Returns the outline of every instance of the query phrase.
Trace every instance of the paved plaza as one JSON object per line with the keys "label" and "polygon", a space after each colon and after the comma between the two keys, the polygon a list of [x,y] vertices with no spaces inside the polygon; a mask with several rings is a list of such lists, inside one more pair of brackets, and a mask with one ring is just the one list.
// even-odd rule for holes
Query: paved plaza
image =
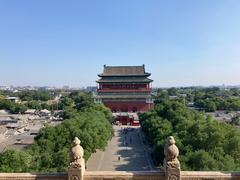
{"label": "paved plaza", "polygon": [[148,145],[146,145],[143,134],[141,131],[140,127],[127,128],[126,126],[119,127],[114,125],[115,135],[109,142],[107,147],[105,151],[98,151],[91,156],[87,163],[87,170],[92,171],[146,171],[157,170],[154,166],[151,158],[150,151]]}

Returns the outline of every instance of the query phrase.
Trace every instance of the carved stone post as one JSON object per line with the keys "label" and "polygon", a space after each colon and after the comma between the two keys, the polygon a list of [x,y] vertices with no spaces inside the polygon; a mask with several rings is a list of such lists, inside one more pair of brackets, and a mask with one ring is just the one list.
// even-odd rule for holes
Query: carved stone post
{"label": "carved stone post", "polygon": [[71,160],[69,167],[68,174],[68,180],[83,180],[85,169],[85,161],[83,157],[84,153],[84,151],[81,145],[80,146],[80,141],[76,136],[73,141],[73,143],[70,154]]}
{"label": "carved stone post", "polygon": [[169,136],[165,145],[164,151],[165,157],[164,161],[165,179],[168,180],[181,180],[180,169],[180,163],[178,159],[177,160],[179,153],[178,147],[175,144],[175,140],[173,136]]}

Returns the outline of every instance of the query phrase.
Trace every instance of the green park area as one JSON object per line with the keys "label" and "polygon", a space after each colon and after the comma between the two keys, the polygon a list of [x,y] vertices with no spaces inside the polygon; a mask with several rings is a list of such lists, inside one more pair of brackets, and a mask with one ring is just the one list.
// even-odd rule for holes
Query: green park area
{"label": "green park area", "polygon": [[63,123],[55,127],[48,127],[41,129],[39,133],[35,138],[34,142],[30,147],[25,150],[20,151],[18,150],[8,150],[0,154],[0,172],[55,172],[66,171],[70,160],[69,157],[69,150],[71,146],[71,142],[74,137],[79,137],[85,152],[85,159],[87,160],[91,154],[97,150],[95,149],[103,149],[106,147],[108,140],[113,136],[113,130],[111,124],[112,117],[110,110],[101,105],[95,104],[94,103],[91,95],[84,93],[74,92],[60,100],[64,104],[65,110],[62,115],[65,119]]}
{"label": "green park area", "polygon": [[[153,110],[140,114],[140,120],[141,126],[153,150],[152,156],[157,166],[162,166],[164,156],[163,151],[166,138],[171,135],[175,137],[177,145],[180,151],[180,159],[182,170],[220,170],[225,171],[229,170],[234,171],[240,170],[240,134],[237,121],[239,116],[234,116],[230,122],[218,121],[206,113],[218,110],[224,111],[228,113],[240,111],[239,100],[240,93],[238,89],[222,90],[218,88],[171,88],[169,89],[159,89],[155,91],[155,106]],[[79,137],[85,152],[85,158],[87,161],[91,154],[96,152],[97,149],[105,149],[109,141],[113,135],[112,120],[112,115],[109,109],[100,104],[95,104],[91,94],[77,91],[61,96],[59,106],[65,110],[62,112],[63,122],[55,127],[46,127],[41,129],[39,133],[35,138],[33,144],[24,150],[7,150],[0,154],[0,172],[61,172],[67,170],[69,161],[69,150],[71,146],[71,141],[75,136]],[[4,107],[21,106],[21,105],[1,99],[0,102],[1,108]],[[188,106],[189,103],[195,104],[193,109]],[[35,101],[31,96],[28,101]],[[43,98],[41,102],[45,102]],[[38,102],[39,99],[34,99]]]}
{"label": "green park area", "polygon": [[[155,102],[155,107],[152,111],[144,113],[140,117],[142,127],[148,137],[149,142],[152,146],[154,150],[154,158],[160,165],[163,161],[164,156],[163,151],[166,138],[171,135],[175,137],[176,143],[180,150],[180,160],[183,170],[240,170],[240,134],[239,129],[235,127],[234,123],[230,122],[217,122],[212,116],[206,115],[204,109],[199,111],[193,110],[186,106],[187,102],[197,102],[196,105],[200,101],[206,103],[209,107],[208,103],[213,104],[225,111],[236,110],[240,110],[239,101],[239,90],[235,89],[229,90],[221,90],[218,88],[184,88],[182,89],[173,88],[166,90],[159,90]],[[229,101],[234,101],[237,105],[229,103]],[[177,97],[173,99],[169,98],[172,96]],[[196,108],[200,109],[197,105]],[[206,109],[207,112],[210,109]],[[236,119],[237,116],[232,119]]]}

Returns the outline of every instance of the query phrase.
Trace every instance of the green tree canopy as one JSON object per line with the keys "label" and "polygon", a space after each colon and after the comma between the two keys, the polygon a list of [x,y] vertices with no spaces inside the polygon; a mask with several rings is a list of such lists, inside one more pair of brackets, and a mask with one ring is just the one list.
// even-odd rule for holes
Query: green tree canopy
{"label": "green tree canopy", "polygon": [[[65,101],[65,120],[61,124],[54,127],[48,127],[41,129],[39,133],[35,138],[34,143],[25,151],[20,151],[10,150],[6,151],[0,155],[0,172],[59,172],[66,171],[69,163],[69,151],[71,147],[72,140],[76,137],[79,137],[84,150],[84,156],[86,160],[98,149],[104,149],[107,145],[108,141],[113,135],[113,131],[111,123],[112,119],[111,111],[102,105],[94,104],[89,94],[79,93],[67,97],[67,104]],[[74,107],[72,102],[77,105]]]}
{"label": "green tree canopy", "polygon": [[173,135],[175,138],[180,151],[180,159],[183,170],[240,170],[240,133],[237,128],[229,124],[217,122],[211,116],[205,117],[202,113],[187,109],[181,101],[177,100],[169,100],[165,99],[163,100],[159,100],[159,103],[155,105],[155,109],[150,112],[144,113],[140,115],[140,119],[143,130],[145,131],[150,142],[153,146],[155,159],[161,164],[162,164],[164,156],[163,152],[165,141],[168,136]]}

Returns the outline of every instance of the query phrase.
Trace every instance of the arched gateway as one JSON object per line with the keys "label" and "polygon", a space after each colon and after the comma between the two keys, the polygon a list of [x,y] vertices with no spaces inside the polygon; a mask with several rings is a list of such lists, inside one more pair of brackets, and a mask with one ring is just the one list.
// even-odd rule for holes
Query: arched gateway
{"label": "arched gateway", "polygon": [[151,98],[151,92],[152,90],[151,83],[153,80],[147,78],[152,74],[145,72],[145,65],[139,66],[108,66],[104,65],[103,73],[97,75],[101,78],[96,82],[98,83],[97,96],[97,102],[101,102],[112,110],[114,117],[115,115],[115,120],[119,122],[124,125],[139,125],[137,114],[139,112],[144,112],[149,110],[154,107],[153,101]]}

